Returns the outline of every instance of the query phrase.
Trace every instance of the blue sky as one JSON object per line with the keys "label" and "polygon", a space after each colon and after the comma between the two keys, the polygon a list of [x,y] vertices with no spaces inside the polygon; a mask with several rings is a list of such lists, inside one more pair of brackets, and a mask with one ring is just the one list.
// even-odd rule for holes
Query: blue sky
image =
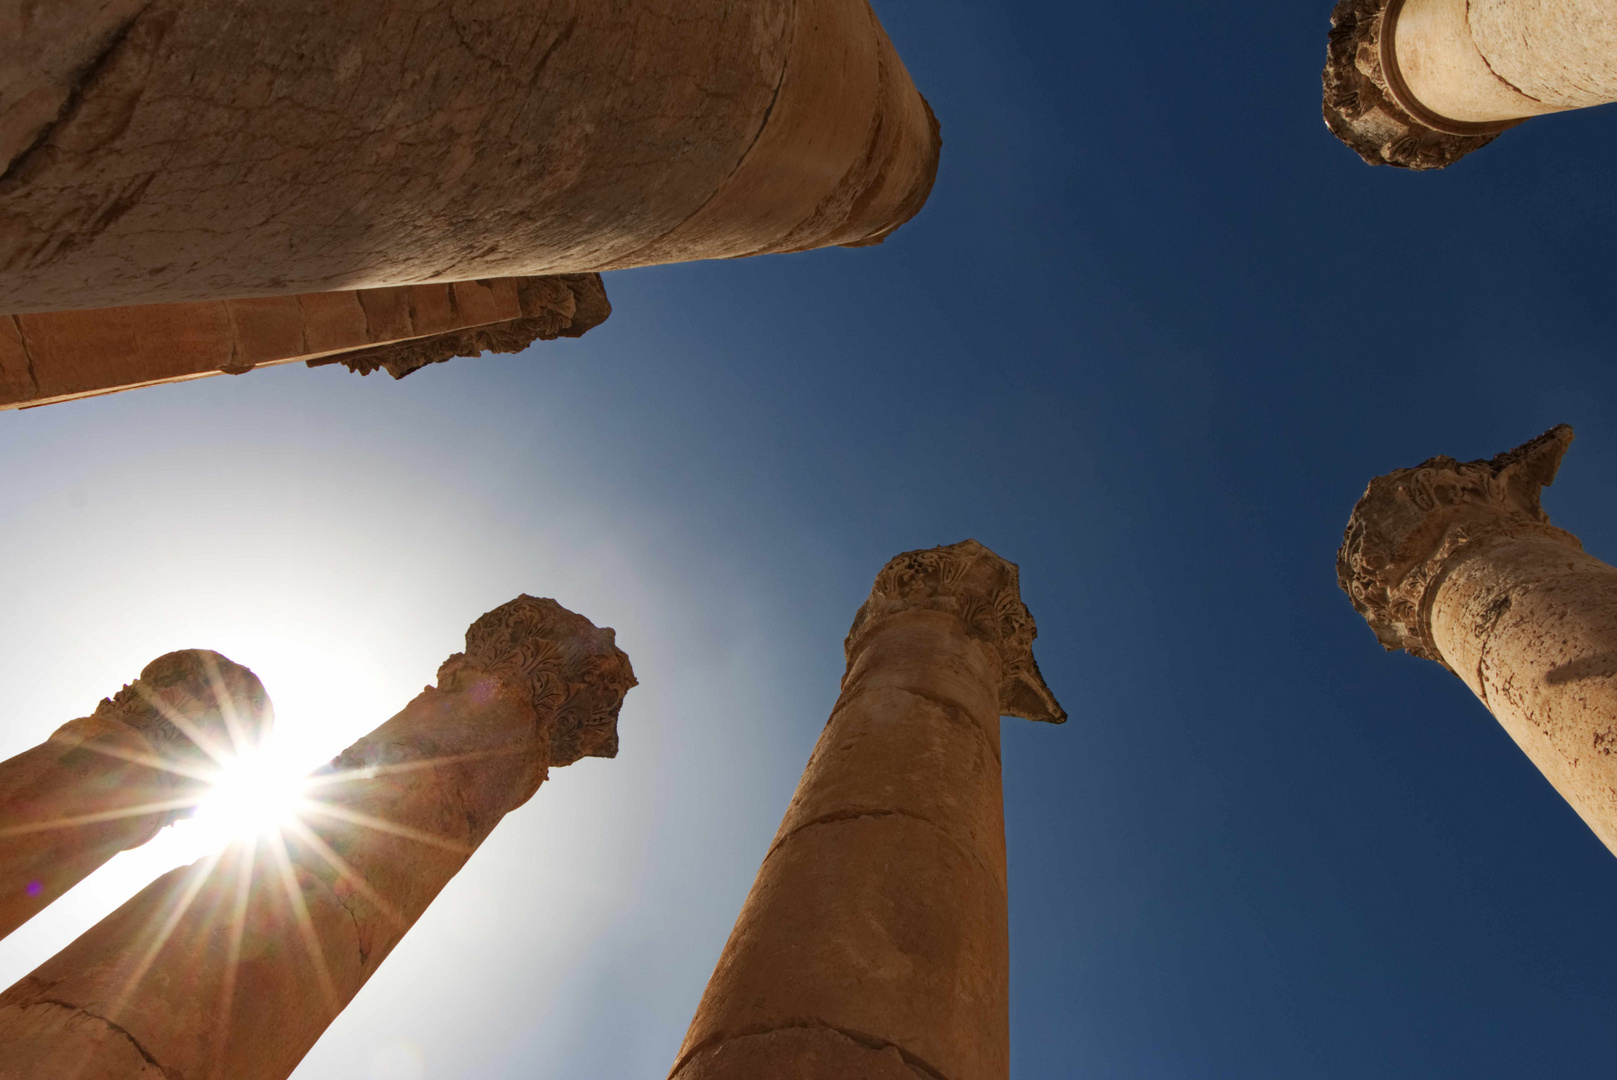
{"label": "blue sky", "polygon": [[[843,636],[876,571],[892,553],[974,536],[1020,565],[1043,671],[1073,719],[1063,728],[1004,722],[1011,874],[1013,1076],[1128,1080],[1606,1076],[1613,1056],[1616,863],[1459,682],[1434,664],[1384,654],[1334,584],[1334,554],[1352,504],[1372,476],[1435,454],[1486,457],[1566,421],[1579,435],[1545,506],[1597,556],[1617,558],[1611,246],[1617,115],[1605,109],[1534,120],[1442,174],[1370,170],[1323,129],[1318,98],[1329,3],[970,4],[879,0],[877,10],[944,127],[943,171],[927,209],[882,247],[608,274],[614,317],[583,340],[425,369],[402,382],[289,367],[0,416],[0,560],[8,602],[0,659],[11,708],[0,756],[28,747],[171,647],[211,646],[260,671],[286,728],[326,755],[386,718],[424,684],[473,618],[522,591],[551,596],[617,630],[641,680],[623,712],[621,757],[568,767],[506,821],[304,1063],[297,1080],[653,1076],[664,1073],[836,692]],[[129,856],[0,946],[0,982],[12,982],[149,877],[152,866]]]}

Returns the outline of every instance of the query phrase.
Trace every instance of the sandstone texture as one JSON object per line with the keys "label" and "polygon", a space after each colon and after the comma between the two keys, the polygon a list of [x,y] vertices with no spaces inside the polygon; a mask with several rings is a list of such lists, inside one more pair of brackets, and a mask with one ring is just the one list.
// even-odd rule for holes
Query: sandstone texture
{"label": "sandstone texture", "polygon": [[266,297],[418,284],[566,273],[877,242],[920,210],[935,177],[940,143],[935,122],[866,0],[627,0],[610,4],[563,0],[354,0],[338,5],[307,0],[13,0],[0,6],[0,312],[9,314]]}
{"label": "sandstone texture", "polygon": [[0,764],[0,938],[10,933],[119,852],[142,845],[173,820],[189,814],[216,759],[258,742],[273,724],[273,707],[254,673],[211,651],[192,650],[167,654],[148,665],[137,680],[101,703],[90,716],[69,722],[41,744]]}
{"label": "sandstone texture", "polygon": [[304,361],[313,366],[339,363],[363,375],[380,368],[398,379],[428,364],[487,351],[517,353],[537,340],[577,337],[605,321],[611,309],[598,274],[577,274],[548,277],[511,278],[243,299],[0,316],[0,409],[25,408],[155,384],[226,374],[241,374],[262,366]]}
{"label": "sandstone texture", "polygon": [[277,835],[242,841],[218,856],[167,874],[0,997],[0,1080],[61,1076],[98,1080],[133,1076],[283,1080],[503,816],[531,798],[552,766],[617,752],[617,712],[635,677],[613,635],[551,601],[524,596],[480,618],[468,631],[466,651],[445,661],[436,684],[314,776],[300,821]]}
{"label": "sandstone texture", "polygon": [[1521,447],[1487,461],[1460,462],[1444,456],[1375,479],[1355,509],[1338,560],[1339,581],[1388,649],[1403,649],[1444,664],[1472,689],[1526,754],[1613,853],[1617,853],[1617,569],[1585,553],[1576,537],[1551,525],[1540,504],[1541,487],[1552,483],[1573,431],[1562,425]]}
{"label": "sandstone texture", "polygon": [[1002,713],[1058,723],[1066,719],[1039,675],[1031,653],[1035,626],[1020,598],[1016,568],[973,540],[949,547],[908,553],[887,564],[849,634],[843,689],[705,993],[671,1075],[679,1080],[739,1080],[743,1077],[894,1080],[1004,1080],[1009,1070],[1007,904],[999,722]]}
{"label": "sandstone texture", "polygon": [[1368,162],[1423,170],[1444,167],[1491,141],[1502,131],[1532,116],[1617,101],[1617,11],[1605,0],[1340,0],[1333,14],[1325,82],[1324,113],[1329,128]]}

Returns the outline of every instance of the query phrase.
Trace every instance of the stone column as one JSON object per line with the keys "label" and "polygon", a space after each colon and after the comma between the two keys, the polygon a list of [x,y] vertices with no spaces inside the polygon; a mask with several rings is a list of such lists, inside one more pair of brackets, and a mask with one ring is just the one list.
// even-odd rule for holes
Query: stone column
{"label": "stone column", "polygon": [[1460,462],[1444,456],[1374,479],[1353,512],[1338,559],[1338,580],[1387,650],[1403,649],[1446,666],[1468,685],[1544,775],[1608,847],[1617,853],[1617,569],[1585,553],[1576,537],[1551,525],[1540,505],[1540,488],[1551,483],[1574,434],[1563,425],[1516,449],[1487,461]]}
{"label": "stone column", "polygon": [[468,631],[466,652],[449,657],[427,690],[313,778],[301,816],[278,836],[260,837],[162,877],[0,997],[0,1080],[61,1076],[89,1080],[172,1077],[277,1080],[286,1077],[497,823],[534,794],[551,767],[617,752],[616,718],[634,676],[610,629],[600,629],[551,601],[522,596],[478,619]]}
{"label": "stone column", "polygon": [[1341,0],[1335,9],[1325,84],[1325,116],[1330,129],[1371,164],[1390,164],[1417,169],[1441,168],[1491,141],[1502,131],[1533,116],[1617,101],[1617,10],[1605,0]]}
{"label": "stone column", "polygon": [[272,705],[253,672],[207,650],[168,653],[149,664],[137,680],[100,704],[90,716],[71,721],[53,733],[47,741],[0,764],[0,937],[6,936],[119,852],[143,845],[172,820],[189,815],[216,761],[257,743],[273,723]]}
{"label": "stone column", "polygon": [[620,2],[455,0],[56,0],[0,10],[0,263],[0,314],[256,297],[614,268],[878,242],[919,210],[933,183],[940,145],[934,120],[866,0],[624,0]]}
{"label": "stone column", "polygon": [[848,637],[842,691],[703,997],[670,1076],[683,1080],[1006,1080],[1009,1065],[1007,900],[999,728],[1001,714],[1058,723],[1066,719],[1038,672],[1031,649],[1036,627],[1019,595],[1017,568],[973,540],[900,556],[883,568]]}

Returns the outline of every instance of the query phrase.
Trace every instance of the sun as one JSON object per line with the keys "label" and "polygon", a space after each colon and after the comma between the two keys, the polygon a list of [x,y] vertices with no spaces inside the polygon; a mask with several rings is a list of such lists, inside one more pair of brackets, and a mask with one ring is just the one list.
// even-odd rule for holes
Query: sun
{"label": "sun", "polygon": [[236,840],[273,835],[294,821],[303,802],[306,779],[302,771],[266,748],[236,756],[220,764],[209,789],[198,801],[193,819],[193,827],[221,846]]}

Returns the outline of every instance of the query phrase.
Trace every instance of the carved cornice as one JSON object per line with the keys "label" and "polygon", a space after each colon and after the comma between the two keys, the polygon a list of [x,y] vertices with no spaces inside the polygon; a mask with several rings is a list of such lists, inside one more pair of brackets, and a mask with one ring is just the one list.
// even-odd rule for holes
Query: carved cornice
{"label": "carved cornice", "polygon": [[215,753],[227,753],[260,743],[273,725],[273,707],[262,683],[252,671],[211,650],[183,650],[165,654],[144,667],[138,679],[98,705],[91,719],[114,721],[140,733],[162,755],[173,758],[208,759]]}
{"label": "carved cornice", "polygon": [[1407,90],[1397,65],[1392,32],[1404,0],[1340,0],[1333,11],[1327,61],[1323,74],[1323,115],[1330,130],[1369,164],[1424,170],[1444,168],[1494,140],[1502,131],[1520,122],[1515,120],[1489,124],[1464,123],[1437,116],[1422,107]]}
{"label": "carved cornice", "polygon": [[424,367],[459,357],[480,357],[484,351],[500,354],[520,353],[537,341],[580,336],[604,322],[612,312],[599,273],[583,273],[522,278],[516,286],[523,317],[443,333],[348,351],[305,361],[310,368],[340,363],[361,376],[383,369],[398,380]]}
{"label": "carved cornice", "polygon": [[859,648],[878,623],[892,615],[921,610],[948,612],[960,620],[969,635],[992,646],[999,654],[1001,665],[1000,707],[1002,715],[1055,723],[1063,723],[1067,717],[1042,678],[1031,648],[1037,632],[1033,618],[1020,598],[1018,568],[972,539],[952,545],[904,553],[891,560],[878,574],[868,600],[859,609],[844,645],[850,667]]}
{"label": "carved cornice", "polygon": [[1560,462],[1573,439],[1572,427],[1560,425],[1520,447],[1487,460],[1460,462],[1442,455],[1374,479],[1353,510],[1337,560],[1338,582],[1388,651],[1404,649],[1418,656],[1444,663],[1431,637],[1429,618],[1434,585],[1454,556],[1485,541],[1531,535],[1545,536],[1582,550],[1576,537],[1551,525],[1539,502],[1542,487],[1552,484]]}
{"label": "carved cornice", "polygon": [[543,724],[550,722],[550,765],[564,766],[584,757],[614,757],[618,748],[617,720],[626,692],[637,684],[628,656],[616,647],[614,630],[595,627],[589,620],[560,606],[556,601],[524,595],[481,616],[467,630],[465,652],[452,655],[438,671],[439,689],[452,692],[469,688],[478,676],[491,676],[528,697]]}

